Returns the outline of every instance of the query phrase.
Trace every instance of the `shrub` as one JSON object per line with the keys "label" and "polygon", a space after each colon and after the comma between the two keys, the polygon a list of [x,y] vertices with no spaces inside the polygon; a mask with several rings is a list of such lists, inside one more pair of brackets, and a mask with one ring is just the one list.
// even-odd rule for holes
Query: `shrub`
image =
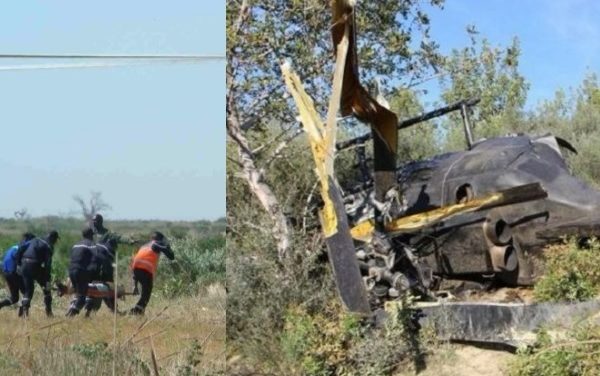
{"label": "shrub", "polygon": [[[327,261],[322,259],[319,251],[308,254],[307,249],[320,249],[320,244],[310,245],[302,239],[295,240],[284,263],[277,262],[276,253],[253,256],[240,250],[245,249],[261,249],[265,242],[261,244],[259,238],[254,238],[250,232],[246,238],[228,241],[227,245],[229,252],[227,259],[227,341],[230,354],[243,356],[244,364],[239,366],[252,368],[256,372],[279,374],[289,374],[300,369],[296,362],[290,361],[289,353],[294,347],[290,338],[284,350],[281,340],[285,326],[290,324],[292,307],[299,307],[310,316],[322,310],[335,296],[335,289]],[[244,245],[239,245],[238,241],[243,241]]]}
{"label": "shrub", "polygon": [[281,338],[281,345],[287,360],[295,365],[306,375],[328,375],[340,372],[348,367],[349,359],[346,354],[348,349],[361,333],[360,317],[342,311],[338,303],[331,303],[325,312],[319,312],[311,315],[303,307],[294,307],[288,310],[285,319],[285,324]]}
{"label": "shrub", "polygon": [[582,301],[597,295],[600,291],[600,270],[598,266],[600,262],[600,242],[593,238],[587,243],[585,249],[579,246],[575,239],[570,239],[565,244],[548,247],[545,253],[546,259],[546,269],[545,273],[535,286],[534,293],[537,300],[542,301]]}
{"label": "shrub", "polygon": [[424,351],[421,344],[423,342],[418,328],[414,326],[414,311],[411,306],[412,302],[411,297],[406,297],[400,304],[391,305],[385,322],[381,327],[373,326],[373,320],[349,313],[342,308],[337,299],[331,300],[324,310],[311,313],[302,307],[296,306],[287,310],[285,317],[285,323],[280,339],[285,359],[296,373],[304,375],[390,375],[399,367],[408,368],[411,361],[415,363],[414,368],[419,371],[424,365]]}
{"label": "shrub", "polygon": [[597,366],[600,362],[600,326],[583,325],[573,329],[567,333],[566,338],[553,340],[547,331],[542,330],[537,334],[536,341],[532,347],[519,350],[516,358],[510,367],[510,375],[515,376],[530,376],[545,375],[552,376],[575,375],[597,375]]}
{"label": "shrub", "polygon": [[178,296],[183,294],[190,295],[196,294],[200,288],[213,283],[223,283],[225,279],[225,240],[223,236],[214,236],[203,238],[189,236],[184,238],[174,238],[171,243],[176,258],[172,263],[164,259],[160,262],[157,277],[157,291],[168,297]]}
{"label": "shrub", "polygon": [[72,345],[71,348],[74,352],[80,355],[89,360],[102,359],[107,361],[112,358],[112,352],[108,350],[108,344],[105,342],[98,342],[90,344],[85,343]]}

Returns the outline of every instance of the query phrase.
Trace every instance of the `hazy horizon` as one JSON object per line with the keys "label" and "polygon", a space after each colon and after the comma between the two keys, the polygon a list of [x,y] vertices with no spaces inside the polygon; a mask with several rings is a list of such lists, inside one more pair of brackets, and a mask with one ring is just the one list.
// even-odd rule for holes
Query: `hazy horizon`
{"label": "hazy horizon", "polygon": [[[214,218],[203,218],[184,220],[173,220],[157,218],[117,218],[109,217],[108,214],[102,214],[108,224],[110,222],[132,221],[149,222],[153,221],[168,222],[198,222],[205,221],[214,222],[227,221],[225,216]],[[0,216],[0,221],[9,220],[21,221],[34,220],[39,220],[49,218],[54,218],[69,219],[85,221],[83,217],[74,215],[57,215],[49,214],[44,216],[29,217],[26,219],[18,219],[14,217],[6,217]]]}

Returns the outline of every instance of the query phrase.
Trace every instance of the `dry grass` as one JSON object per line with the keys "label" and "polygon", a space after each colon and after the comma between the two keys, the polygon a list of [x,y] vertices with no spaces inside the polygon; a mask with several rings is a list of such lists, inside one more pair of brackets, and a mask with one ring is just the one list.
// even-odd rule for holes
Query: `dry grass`
{"label": "dry grass", "polygon": [[[207,288],[204,294],[169,301],[153,297],[144,317],[119,316],[117,322],[116,375],[156,375],[152,360],[153,351],[159,375],[221,374],[225,372],[225,291],[223,287],[214,285]],[[80,316],[70,320],[64,317],[70,298],[55,298],[54,303],[55,318],[45,318],[40,290],[36,292],[29,319],[18,319],[16,309],[0,309],[0,374],[61,375],[112,375],[114,345],[113,336],[113,316],[105,306],[90,320]],[[132,307],[136,301],[134,297],[119,303],[120,310]]]}

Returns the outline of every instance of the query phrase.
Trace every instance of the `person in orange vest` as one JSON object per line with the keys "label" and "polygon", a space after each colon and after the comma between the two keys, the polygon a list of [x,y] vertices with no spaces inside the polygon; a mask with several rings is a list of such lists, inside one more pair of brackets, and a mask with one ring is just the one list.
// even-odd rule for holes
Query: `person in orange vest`
{"label": "person in orange vest", "polygon": [[157,231],[153,233],[151,242],[148,243],[141,247],[133,258],[131,265],[133,273],[133,278],[135,283],[141,285],[141,295],[136,305],[128,312],[133,315],[139,315],[143,314],[150,298],[153,286],[153,279],[157,269],[160,255],[162,252],[170,260],[174,260],[174,254],[164,235]]}

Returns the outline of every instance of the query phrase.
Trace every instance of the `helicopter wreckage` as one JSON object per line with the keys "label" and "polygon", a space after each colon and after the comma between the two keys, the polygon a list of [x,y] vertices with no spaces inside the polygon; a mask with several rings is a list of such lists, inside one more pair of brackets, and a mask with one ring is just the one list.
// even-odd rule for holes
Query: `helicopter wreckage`
{"label": "helicopter wreckage", "polygon": [[[439,335],[448,339],[489,342],[512,346],[522,342],[517,333],[530,331],[543,322],[599,310],[600,302],[593,301],[576,304],[548,303],[543,304],[450,302],[439,299],[437,291],[443,280],[495,282],[510,286],[533,285],[540,272],[537,256],[545,245],[558,241],[565,235],[588,237],[600,234],[600,194],[570,173],[562,151],[577,152],[566,140],[550,135],[536,137],[522,134],[474,141],[469,113],[479,99],[465,100],[401,122],[381,98],[374,99],[361,84],[359,78],[353,5],[342,0],[332,1],[333,23],[331,31],[336,54],[333,88],[326,121],[321,120],[301,82],[288,63],[282,65],[283,78],[299,110],[301,122],[310,142],[321,190],[319,217],[340,298],[348,311],[370,314],[387,301],[398,299],[409,292],[433,303],[424,303],[425,320],[435,320],[443,312],[444,320],[452,329]],[[396,159],[399,130],[453,111],[461,111],[467,149],[397,166]],[[343,193],[336,181],[333,166],[334,154],[351,148],[356,151],[362,179],[357,188]],[[372,127],[371,134],[336,143],[336,117],[339,112],[343,116],[352,116]],[[373,174],[367,163],[365,144],[371,138],[373,146]]]}
{"label": "helicopter wreckage", "polygon": [[[535,137],[524,135],[511,135],[470,143],[468,150],[440,155],[428,160],[411,162],[397,169],[397,186],[386,193],[386,202],[376,202],[371,179],[366,175],[362,187],[368,187],[346,194],[342,200],[351,225],[350,233],[357,245],[356,257],[365,278],[365,285],[375,300],[394,298],[409,290],[415,290],[422,295],[430,295],[442,278],[483,282],[497,282],[511,286],[524,286],[533,284],[540,271],[536,262],[537,256],[545,245],[570,235],[584,237],[600,234],[600,193],[570,174],[560,148],[576,151],[567,141],[550,135]],[[453,205],[461,214],[423,226],[407,227],[409,221]],[[489,206],[479,204],[477,197],[492,196],[496,191],[513,197]],[[386,228],[385,235],[373,231],[377,208]],[[445,114],[455,108],[462,108],[465,101],[435,111]],[[343,150],[357,141],[338,143],[338,150]],[[470,135],[469,122],[464,121],[466,133]],[[467,212],[470,202],[477,210]]]}

